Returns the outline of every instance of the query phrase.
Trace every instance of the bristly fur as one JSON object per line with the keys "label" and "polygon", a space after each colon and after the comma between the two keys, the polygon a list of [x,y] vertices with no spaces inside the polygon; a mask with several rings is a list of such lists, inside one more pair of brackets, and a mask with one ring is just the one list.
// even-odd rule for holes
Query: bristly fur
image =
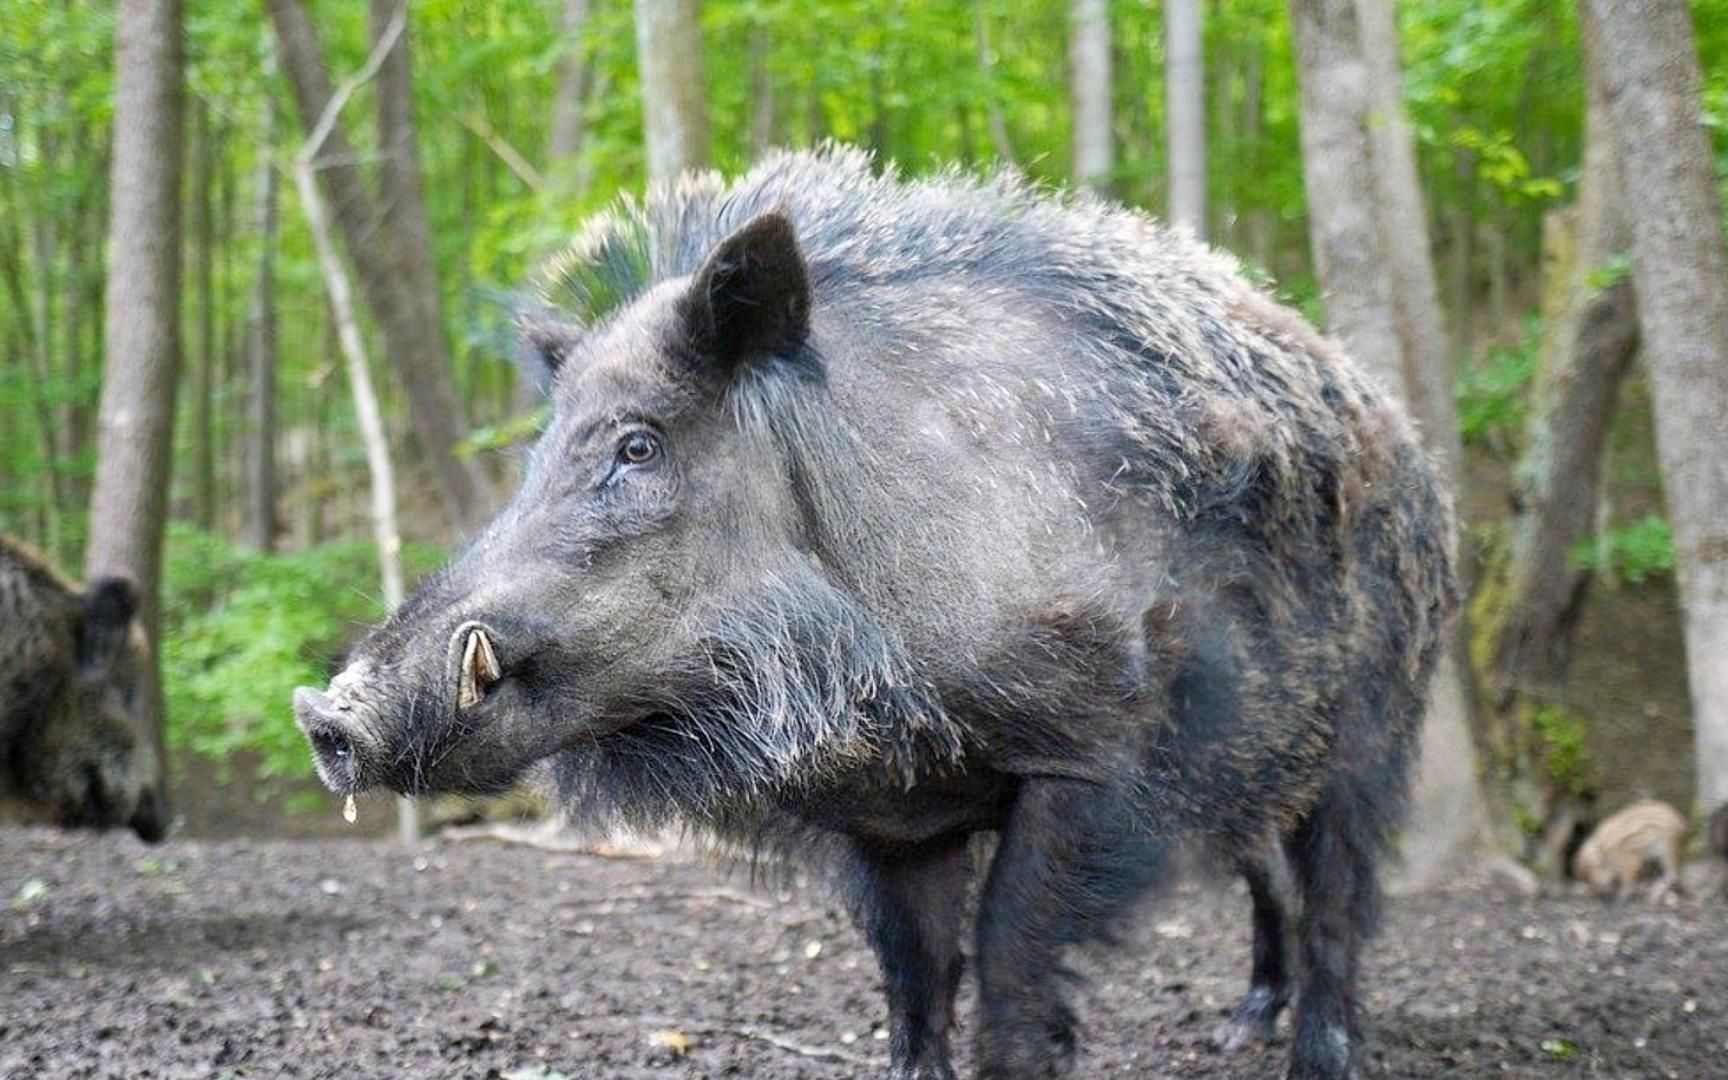
{"label": "bristly fur", "polygon": [[553,769],[562,803],[584,820],[615,820],[639,829],[656,829],[681,820],[719,825],[739,839],[758,831],[754,819],[776,802],[820,789],[859,769],[880,769],[908,788],[932,768],[956,763],[964,750],[961,733],[914,674],[898,645],[842,595],[813,578],[767,588],[749,602],[697,621],[705,628],[683,670],[668,670],[653,696],[638,703],[647,719],[559,755]]}

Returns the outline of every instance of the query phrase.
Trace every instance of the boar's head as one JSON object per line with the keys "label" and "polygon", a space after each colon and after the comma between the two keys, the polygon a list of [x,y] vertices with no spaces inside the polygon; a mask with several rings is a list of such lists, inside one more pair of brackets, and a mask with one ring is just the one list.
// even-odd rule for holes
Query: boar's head
{"label": "boar's head", "polygon": [[799,475],[820,435],[825,375],[811,338],[811,286],[790,219],[773,209],[754,217],[717,243],[695,271],[647,286],[630,302],[584,330],[529,329],[552,369],[550,419],[514,502],[446,568],[431,577],[358,647],[327,690],[300,689],[294,704],[324,782],[340,793],[381,785],[405,792],[491,793],[511,783],[532,764],[561,754],[610,753],[616,782],[683,810],[821,776],[901,749],[886,743],[932,724],[926,696],[909,676],[902,647],[824,567],[807,540],[814,481]]}
{"label": "boar's head", "polygon": [[75,603],[71,664],[44,675],[41,706],[12,749],[14,772],[31,817],[42,815],[62,826],[107,828],[127,824],[144,840],[157,843],[166,833],[168,814],[162,791],[161,765],[153,745],[141,735],[140,720],[146,659],[143,637],[136,624],[137,594],[129,581],[106,577],[90,583]]}

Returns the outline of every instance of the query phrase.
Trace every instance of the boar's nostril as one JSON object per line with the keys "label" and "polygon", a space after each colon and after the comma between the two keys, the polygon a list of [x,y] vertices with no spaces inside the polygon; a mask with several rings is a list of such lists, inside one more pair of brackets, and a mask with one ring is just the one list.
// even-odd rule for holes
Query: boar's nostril
{"label": "boar's nostril", "polygon": [[468,708],[478,704],[484,697],[487,691],[501,679],[502,673],[493,645],[485,628],[477,624],[468,624],[459,673],[457,703],[460,708]]}
{"label": "boar's nostril", "polygon": [[315,753],[321,758],[332,763],[347,766],[352,763],[354,755],[353,741],[346,735],[326,727],[313,728],[308,736]]}

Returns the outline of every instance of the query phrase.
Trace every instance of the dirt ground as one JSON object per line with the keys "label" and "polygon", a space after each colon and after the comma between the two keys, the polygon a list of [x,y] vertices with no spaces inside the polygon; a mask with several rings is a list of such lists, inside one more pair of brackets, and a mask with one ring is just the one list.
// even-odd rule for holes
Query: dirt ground
{"label": "dirt ground", "polygon": [[[652,861],[620,861],[485,844],[430,846],[417,853],[369,841],[176,842],[148,849],[130,838],[0,829],[0,1077],[494,1077],[533,1080],[666,1077],[833,1078],[881,1075],[883,1011],[872,958],[821,885],[752,886],[747,876],[680,853]],[[1386,929],[1369,959],[1374,1042],[1368,1075],[1391,1077],[1728,1077],[1728,907],[1697,900],[1613,907],[1584,899],[1519,900],[1472,889],[1391,903]],[[1117,943],[1082,955],[1083,1076],[1276,1077],[1286,1037],[1260,1057],[1220,1059],[1207,1038],[1245,979],[1247,941],[1246,899],[1236,887],[1183,887],[1149,906]]]}

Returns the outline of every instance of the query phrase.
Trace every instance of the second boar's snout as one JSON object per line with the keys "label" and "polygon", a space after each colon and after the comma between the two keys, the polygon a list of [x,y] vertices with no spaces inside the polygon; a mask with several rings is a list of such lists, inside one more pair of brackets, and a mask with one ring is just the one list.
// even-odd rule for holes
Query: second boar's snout
{"label": "second boar's snout", "polygon": [[294,705],[297,722],[311,745],[319,774],[328,787],[339,793],[351,794],[369,786],[378,764],[378,747],[353,707],[338,702],[325,692],[303,686],[294,693]]}

